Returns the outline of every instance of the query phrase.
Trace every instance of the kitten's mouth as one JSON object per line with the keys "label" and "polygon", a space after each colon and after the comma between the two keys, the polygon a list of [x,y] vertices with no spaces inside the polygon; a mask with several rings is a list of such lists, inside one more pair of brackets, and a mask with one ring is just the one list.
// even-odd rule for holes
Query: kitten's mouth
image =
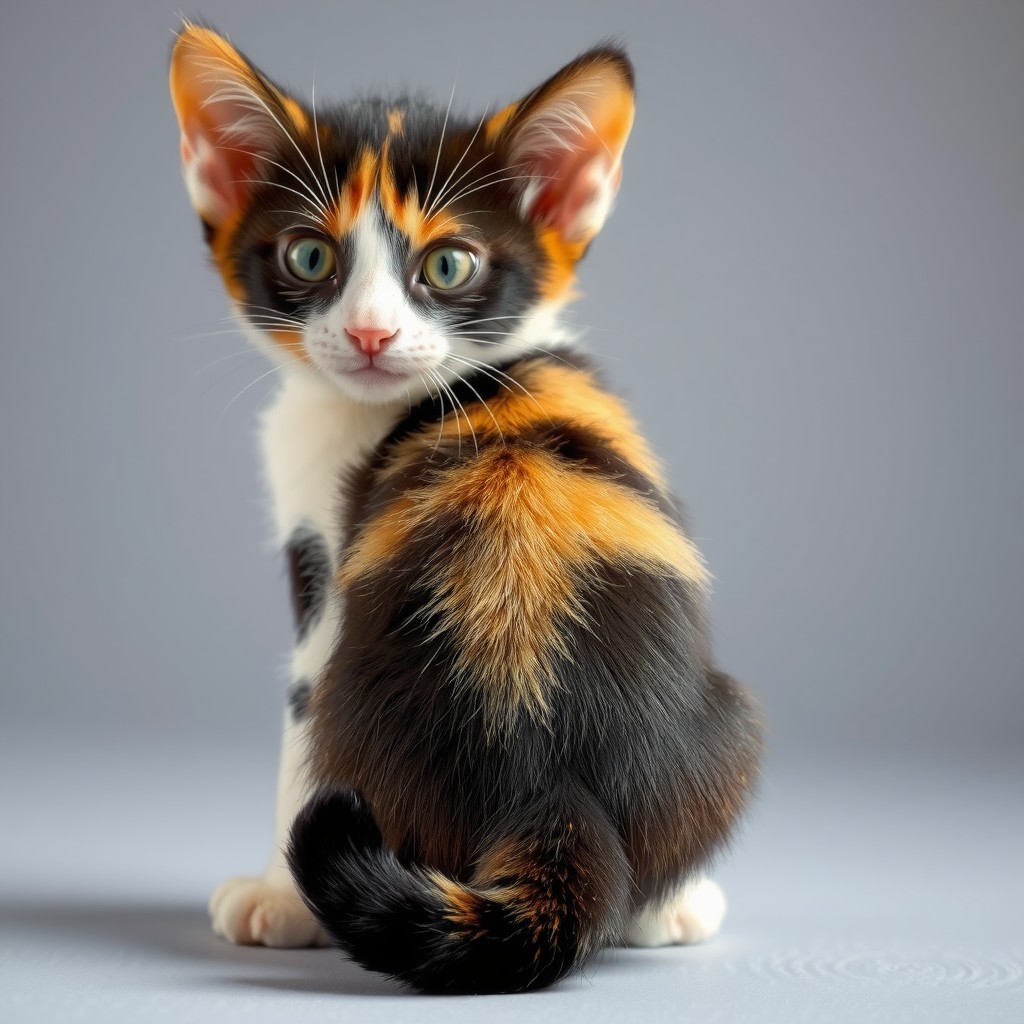
{"label": "kitten's mouth", "polygon": [[354,390],[354,393],[367,396],[376,395],[382,397],[403,391],[418,376],[409,366],[382,366],[372,360],[361,366],[341,365],[336,362],[329,366],[330,372],[340,384]]}
{"label": "kitten's mouth", "polygon": [[370,384],[392,385],[402,383],[409,379],[410,373],[385,369],[377,365],[371,363],[366,366],[352,370],[345,371],[348,377],[365,385]]}
{"label": "kitten's mouth", "polygon": [[408,375],[407,373],[388,370],[371,363],[371,364],[348,372],[350,376],[371,379],[377,378],[395,380],[405,379]]}
{"label": "kitten's mouth", "polygon": [[415,361],[391,357],[383,360],[368,360],[361,365],[352,365],[353,360],[339,357],[317,360],[323,371],[341,388],[354,398],[368,402],[389,401],[409,393],[410,388],[419,391],[420,374]]}

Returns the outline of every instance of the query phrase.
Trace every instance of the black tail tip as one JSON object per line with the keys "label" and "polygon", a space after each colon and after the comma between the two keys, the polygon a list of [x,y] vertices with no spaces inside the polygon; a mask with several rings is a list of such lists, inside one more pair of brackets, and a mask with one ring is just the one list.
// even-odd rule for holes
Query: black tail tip
{"label": "black tail tip", "polygon": [[315,794],[297,816],[291,830],[288,858],[292,872],[300,883],[312,874],[319,875],[329,868],[331,861],[356,853],[365,853],[380,849],[383,844],[381,833],[365,799],[352,787],[344,787]]}

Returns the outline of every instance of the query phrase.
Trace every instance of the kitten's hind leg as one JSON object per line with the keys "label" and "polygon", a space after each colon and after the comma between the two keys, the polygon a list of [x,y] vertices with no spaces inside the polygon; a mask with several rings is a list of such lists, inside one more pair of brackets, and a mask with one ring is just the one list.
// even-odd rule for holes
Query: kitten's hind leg
{"label": "kitten's hind leg", "polygon": [[714,937],[719,931],[726,909],[726,900],[721,887],[711,879],[702,878],[691,882],[663,903],[645,907],[636,913],[625,937],[628,946],[645,947],[699,943]]}
{"label": "kitten's hind leg", "polygon": [[277,791],[274,844],[269,865],[261,877],[232,877],[216,888],[209,902],[209,911],[214,932],[233,943],[285,948],[328,944],[328,939],[299,896],[284,858],[292,821],[309,796],[304,769],[306,741],[305,704],[308,700],[308,683],[298,683],[290,687]]}

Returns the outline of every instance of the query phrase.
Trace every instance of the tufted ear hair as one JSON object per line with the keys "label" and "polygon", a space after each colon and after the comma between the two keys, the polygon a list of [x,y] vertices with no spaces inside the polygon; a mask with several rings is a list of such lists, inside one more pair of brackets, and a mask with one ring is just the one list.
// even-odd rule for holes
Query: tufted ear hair
{"label": "tufted ear hair", "polygon": [[260,178],[261,164],[288,144],[288,137],[307,130],[307,117],[297,102],[284,94],[226,40],[211,29],[185,22],[174,44],[171,57],[170,88],[181,131],[181,160],[186,186],[194,208],[208,225],[215,228],[239,213]]}
{"label": "tufted ear hair", "polygon": [[633,67],[622,50],[611,47],[594,48],[558,72],[526,97],[495,115],[488,123],[488,139],[505,151],[509,164],[521,172],[533,176],[522,190],[521,209],[524,216],[540,225],[556,229],[565,242],[587,244],[599,232],[610,210],[621,179],[621,158],[634,118]]}

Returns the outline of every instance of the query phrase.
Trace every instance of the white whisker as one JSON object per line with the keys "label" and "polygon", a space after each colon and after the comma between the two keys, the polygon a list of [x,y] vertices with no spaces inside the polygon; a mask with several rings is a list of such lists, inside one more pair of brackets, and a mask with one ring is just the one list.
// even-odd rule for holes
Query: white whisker
{"label": "white whisker", "polygon": [[275,323],[287,327],[304,328],[304,323],[300,320],[282,316],[277,316],[258,311],[242,314],[242,318],[247,322],[253,323],[257,321],[264,323]]}
{"label": "white whisker", "polygon": [[[426,370],[436,381],[439,387],[447,393],[452,402],[453,413],[455,416],[458,433],[458,454],[461,459],[462,439],[461,417],[460,413],[465,416],[465,412],[455,393],[441,375],[431,370]],[[476,444],[475,433],[474,435],[474,444]]]}
{"label": "white whisker", "polygon": [[428,218],[435,207],[441,200],[453,176],[472,147],[483,124],[487,114],[487,107],[485,110],[474,132],[462,154],[444,183],[439,190],[438,194],[431,203],[424,216]]}
{"label": "white whisker", "polygon": [[245,311],[257,311],[267,319],[271,318],[288,322],[298,326],[304,326],[304,322],[298,318],[282,312],[275,308],[253,303],[245,302],[241,304]]}
{"label": "white whisker", "polygon": [[[456,394],[447,382],[443,382],[443,378],[441,378],[447,391],[452,398],[458,405],[458,409],[466,419],[468,426],[470,430],[474,445],[475,454],[479,456],[479,448],[474,428],[467,412]],[[461,459],[461,444],[462,434],[460,425],[459,440],[459,455]],[[441,368],[443,368],[444,364],[442,359]],[[457,415],[457,424],[459,424],[458,413]],[[460,376],[456,373],[456,377]]]}
{"label": "white whisker", "polygon": [[495,377],[495,374],[515,385],[547,416],[547,410],[524,385],[513,377],[495,367],[483,362],[466,357],[450,355],[450,357],[465,363],[487,376],[495,380],[512,393],[510,388]]}
{"label": "white whisker", "polygon": [[[483,407],[492,420],[503,444],[505,443],[504,435],[500,425],[489,406],[472,384],[455,369],[449,366],[447,369],[454,374],[456,378],[472,391],[478,401]],[[473,431],[474,446],[476,450],[476,454],[479,455],[479,451],[475,431]],[[467,413],[467,421],[472,431],[473,429],[472,424]],[[459,358],[449,354],[448,358],[453,358],[460,362]]]}
{"label": "white whisker", "polygon": [[519,175],[513,175],[479,184],[461,191],[449,200],[449,206],[465,197],[483,189],[492,187],[503,182],[519,180],[537,180],[545,178],[553,178],[553,176],[546,176],[531,174],[523,174]]}
{"label": "white whisker", "polygon": [[281,370],[283,366],[275,365],[269,370],[260,375],[235,394],[222,411],[215,426],[220,427],[229,410],[240,397],[265,378],[274,374]]}
{"label": "white whisker", "polygon": [[452,88],[441,130],[435,162],[430,181],[427,189],[426,198],[429,201],[434,184],[442,150],[447,125],[458,80],[458,72]]}
{"label": "white whisker", "polygon": [[[230,183],[235,184],[250,184],[260,186],[264,185],[279,188],[297,196],[305,201],[306,197],[298,191],[286,185],[266,179],[240,179]],[[312,219],[323,229],[325,233],[329,233],[330,227],[325,219],[314,212],[309,210],[305,210],[306,215]]]}
{"label": "white whisker", "polygon": [[314,133],[319,161],[323,177],[323,183],[325,192],[330,193],[330,186],[322,152],[318,127],[315,98],[315,85],[316,63],[314,60],[313,76],[313,80],[311,92],[311,105]]}
{"label": "white whisker", "polygon": [[242,318],[247,322],[252,323],[259,322],[265,324],[271,323],[278,324],[282,326],[300,329],[304,329],[305,325],[301,320],[269,314],[257,311],[250,313],[246,313],[242,314]]}
{"label": "white whisker", "polygon": [[[227,328],[219,330],[180,335],[177,340],[184,341],[201,341],[216,337],[244,335],[244,329],[241,325],[235,328]],[[287,329],[274,325],[262,325],[256,324],[257,327],[264,327],[267,329],[279,330],[283,333],[291,333],[300,334],[300,331],[293,329]],[[255,350],[250,348],[250,352]]]}
{"label": "white whisker", "polygon": [[[445,416],[444,399],[439,386],[437,397],[441,407],[441,417],[440,417],[438,434],[431,453],[429,462],[436,453],[440,445],[443,434]],[[430,368],[424,370],[434,382],[439,385],[443,383]]]}
{"label": "white whisker", "polygon": [[[232,152],[238,152],[269,164],[285,172],[306,189],[310,200],[314,203],[315,208],[326,214],[330,211],[324,206],[323,202],[312,189],[306,180],[285,165],[280,163],[261,153],[236,147],[224,146],[219,146],[216,148]],[[260,179],[259,184],[272,184],[265,179]]]}
{"label": "white whisker", "polygon": [[192,376],[194,378],[206,373],[227,362],[244,355],[248,355],[255,359],[262,358],[257,350],[250,346],[244,349],[236,351],[220,357],[194,370]]}

